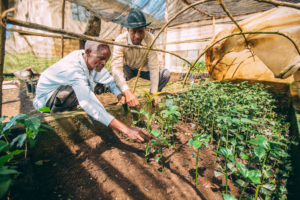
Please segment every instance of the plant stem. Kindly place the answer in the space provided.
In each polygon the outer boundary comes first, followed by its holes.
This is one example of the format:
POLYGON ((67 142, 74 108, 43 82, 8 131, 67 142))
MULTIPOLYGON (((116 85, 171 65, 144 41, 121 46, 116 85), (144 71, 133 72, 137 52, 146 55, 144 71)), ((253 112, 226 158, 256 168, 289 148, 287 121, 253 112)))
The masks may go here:
POLYGON ((163 158, 162 153, 163 153, 162 150, 162 145, 160 145, 160 158, 162 170, 163 173, 164 169, 164 164, 162 158, 163 158))
POLYGON ((148 163, 148 154, 149 156, 148 148, 149 144, 147 141, 145 149, 145 163, 148 163))
POLYGON ((212 144, 213 140, 213 135, 214 121, 214 116, 215 118, 214 114, 213 117, 211 129, 211 139, 210 143, 212 144))
POLYGON ((229 131, 227 126, 226 133, 226 148, 228 148, 228 137, 229 131))
POLYGON ((255 198, 254 199, 256 200, 257 199, 260 188, 260 185, 257 185, 255 194, 255 198))
POLYGON ((225 176, 226 184, 226 188, 225 189, 227 195, 228 192, 228 181, 227 168, 227 158, 225 158, 225 176))
MULTIPOLYGON (((221 139, 219 138, 217 146, 217 152, 219 150, 221 139)), ((215 156, 214 164, 216 164, 216 160, 218 155, 218 153, 216 153, 216 158, 215 156)))
POLYGON ((2 133, 3 137, 8 145, 10 144, 8 140, 4 134, 3 135, 2 133))
MULTIPOLYGON (((261 179, 261 184, 262 184, 264 179, 264 175, 263 172, 265 164, 266 161, 269 154, 270 150, 268 150, 264 158, 261 169, 261 175, 262 173, 261 177, 260 181, 261 179)), ((256 188, 255 199, 257 199, 259 193, 260 187, 261 186, 259 183, 259 186, 258 184, 256 188)))
POLYGON ((240 195, 239 200, 242 200, 243 194, 245 190, 248 185, 248 184, 244 187, 243 188, 240 195))
POLYGON ((195 182, 196 187, 198 184, 198 168, 199 154, 200 148, 197 149, 196 164, 196 169, 195 182))
POLYGON ((27 139, 26 137, 25 144, 25 153, 24 151, 25 157, 25 161, 27 158, 27 152, 28 148, 27 143, 27 139))

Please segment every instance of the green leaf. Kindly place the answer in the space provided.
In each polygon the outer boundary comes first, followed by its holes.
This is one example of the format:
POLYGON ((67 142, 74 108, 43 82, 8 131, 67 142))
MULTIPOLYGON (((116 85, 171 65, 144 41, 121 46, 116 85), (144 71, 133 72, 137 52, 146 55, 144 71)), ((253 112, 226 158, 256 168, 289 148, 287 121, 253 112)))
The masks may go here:
POLYGON ((45 106, 43 107, 38 109, 38 111, 46 113, 50 113, 51 111, 49 107, 45 106))
POLYGON ((10 146, 14 146, 15 143, 17 143, 17 147, 20 148, 23 146, 27 137, 27 134, 25 133, 23 134, 21 134, 14 138, 10 144, 10 146))
POLYGON ((202 143, 200 141, 196 140, 194 140, 192 144, 195 149, 199 149, 202 145, 202 143))
POLYGON ((233 152, 232 149, 224 148, 225 147, 220 147, 219 153, 225 157, 225 158, 229 158, 233 156, 233 152))
POLYGON ((263 173, 266 178, 269 178, 273 176, 273 174, 271 170, 263 170, 263 173))
POLYGON ((267 138, 265 136, 261 135, 257 135, 256 138, 257 139, 252 139, 249 141, 250 143, 264 148, 267 149, 269 148, 269 142, 267 138))
POLYGON ((249 159, 249 155, 248 157, 244 152, 241 152, 240 155, 241 158, 247 160, 249 159))
POLYGON ((0 177, 0 198, 3 198, 7 192, 9 188, 12 181, 12 179, 8 177, 0 177))
POLYGON ((240 171, 243 176, 243 177, 247 178, 249 173, 249 171, 245 165, 239 162, 239 163, 236 164, 237 167, 240 171))
POLYGON ((256 122, 248 119, 246 118, 241 118, 241 123, 248 124, 256 124, 256 122))
POLYGON ((223 175, 223 173, 218 171, 214 171, 215 177, 218 177, 223 175))
POLYGON ((161 134, 159 130, 155 129, 153 129, 152 131, 151 129, 151 134, 155 136, 156 138, 160 138, 161 134))
POLYGON ((250 170, 248 176, 248 177, 253 183, 257 184, 261 184, 260 178, 261 176, 261 172, 258 170, 250 170))
POLYGON ((9 169, 6 167, 0 167, 0 175, 4 175, 15 174, 19 173, 19 172, 13 169, 9 169))
POLYGON ((157 162, 159 162, 160 158, 161 157, 156 157, 153 159, 157 162))
POLYGON ((192 146, 193 140, 194 142, 193 138, 189 138, 191 139, 188 141, 189 146, 192 146))
POLYGON ((13 154, 9 153, 11 154, 5 155, 0 157, 0 167, 5 165, 13 156, 13 154))
POLYGON ((174 102, 173 99, 167 99, 166 101, 166 105, 168 108, 172 107, 174 102))
POLYGON ((236 200, 238 199, 234 196, 230 194, 222 194, 223 200, 236 200))
POLYGON ((47 128, 51 130, 53 130, 53 127, 50 126, 46 124, 41 124, 42 127, 47 128))
POLYGON ((264 184, 262 187, 270 191, 274 191, 276 189, 276 185, 270 184, 264 184))
POLYGON ((130 110, 130 112, 138 114, 140 113, 136 110, 132 110, 134 109, 130 110))
POLYGON ((40 119, 36 117, 31 118, 27 119, 26 119, 24 123, 26 127, 35 132, 38 132, 39 128, 41 125, 40 119))
POLYGON ((2 140, 0 140, 0 152, 5 152, 9 150, 9 145, 5 142, 2 140))
POLYGON ((28 115, 24 114, 21 113, 11 118, 9 122, 7 123, 6 124, 2 131, 2 133, 6 132, 8 130, 17 123, 19 119, 26 117, 28 115))
POLYGON ((254 155, 258 157, 260 161, 263 157, 264 157, 266 152, 264 148, 262 147, 254 147, 254 151, 253 149, 254 153, 254 155))
POLYGON ((240 187, 246 187, 247 186, 247 182, 244 181, 240 179, 239 179, 235 181, 240 187))

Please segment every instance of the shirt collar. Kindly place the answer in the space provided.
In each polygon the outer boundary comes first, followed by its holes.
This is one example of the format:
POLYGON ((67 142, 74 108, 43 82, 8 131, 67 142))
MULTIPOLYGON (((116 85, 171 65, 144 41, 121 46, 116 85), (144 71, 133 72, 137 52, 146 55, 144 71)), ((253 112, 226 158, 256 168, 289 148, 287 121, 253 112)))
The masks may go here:
MULTIPOLYGON (((128 31, 127 34, 128 45, 134 45, 131 40, 129 33, 128 31)), ((147 45, 144 38, 141 43, 141 46, 147 46, 147 45)), ((145 37, 146 37, 146 31, 145 33, 145 37)))
POLYGON ((87 66, 84 60, 84 55, 83 57, 84 53, 84 50, 80 50, 79 53, 79 59, 80 65, 86 74, 89 75, 89 71, 87 66))

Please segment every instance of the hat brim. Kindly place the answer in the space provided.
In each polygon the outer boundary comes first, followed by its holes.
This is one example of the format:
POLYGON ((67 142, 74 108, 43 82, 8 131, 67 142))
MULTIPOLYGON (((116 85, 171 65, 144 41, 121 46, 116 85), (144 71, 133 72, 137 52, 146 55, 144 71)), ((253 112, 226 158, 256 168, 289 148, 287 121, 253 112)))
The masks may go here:
POLYGON ((134 24, 130 24, 123 22, 120 24, 124 27, 129 28, 139 28, 148 26, 152 23, 151 22, 147 23, 142 23, 134 24))

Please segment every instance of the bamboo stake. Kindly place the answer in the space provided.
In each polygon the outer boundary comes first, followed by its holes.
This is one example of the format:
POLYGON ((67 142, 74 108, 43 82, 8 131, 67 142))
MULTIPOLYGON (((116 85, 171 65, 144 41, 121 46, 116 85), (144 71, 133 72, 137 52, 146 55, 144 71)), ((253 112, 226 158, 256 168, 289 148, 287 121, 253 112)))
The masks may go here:
MULTIPOLYGON (((67 31, 38 24, 15 19, 14 19, 10 17, 2 17, 2 20, 6 20, 6 22, 16 25, 24 27, 33 29, 46 31, 48 32, 61 34, 70 36, 71 37, 87 40, 97 41, 103 43, 131 48, 144 49, 148 49, 147 47, 136 45, 127 45, 120 43, 114 42, 110 40, 102 40, 95 37, 90 36, 76 33, 67 31)), ((182 57, 172 52, 160 49, 154 48, 150 50, 157 51, 167 53, 168 53, 175 56, 191 65, 189 61, 182 57)), ((4 23, 0 20, 0 25, 5 27, 4 23)))
MULTIPOLYGON (((136 80, 134 86, 133 92, 135 92, 136 86, 142 69, 145 63, 147 58, 150 51, 150 50, 154 44, 158 37, 167 26, 177 17, 184 12, 192 7, 196 6, 197 5, 202 4, 206 2, 213 1, 211 0, 200 0, 202 1, 198 1, 184 8, 180 11, 175 14, 175 16, 174 16, 166 23, 164 25, 159 31, 148 48, 148 49, 142 61, 142 63, 138 71, 136 80)), ((188 63, 190 63, 189 61, 188 63)))
MULTIPOLYGON (((65 16, 64 18, 65 14, 65 0, 63 0, 62 7, 62 11, 61 26, 62 24, 61 29, 64 30, 64 23, 65 19, 64 21, 65 16)), ((64 54, 64 35, 61 35, 61 58, 63 58, 64 54)))
MULTIPOLYGON (((243 31, 242 29, 237 22, 233 17, 229 11, 226 7, 222 0, 216 0, 220 5, 227 15, 236 26, 237 26, 241 33, 243 33, 243 31)), ((250 52, 252 55, 254 60, 254 54, 251 49, 245 35, 243 34, 242 35, 245 41, 247 48, 250 52)))
POLYGON ((263 2, 271 4, 278 6, 282 6, 289 7, 293 8, 300 9, 300 4, 296 4, 287 2, 283 2, 274 0, 257 0, 255 1, 262 2, 263 2))
MULTIPOLYGON (((167 38, 168 28, 165 28, 164 33, 163 49, 166 49, 167 47, 167 38)), ((169 21, 168 20, 168 9, 169 11, 168 6, 168 0, 165 0, 166 7, 165 10, 165 22, 169 21)), ((163 66, 166 66, 166 56, 167 55, 163 54, 163 66)))
MULTIPOLYGON (((231 37, 238 35, 246 34, 273 34, 280 35, 288 39, 293 45, 297 51, 297 52, 300 56, 300 51, 297 45, 293 40, 292 38, 291 38, 287 35, 283 33, 279 32, 242 32, 244 33, 238 32, 240 33, 234 33, 226 36, 218 40, 206 48, 198 57, 194 62, 192 66, 190 67, 188 72, 185 77, 183 83, 183 88, 185 84, 188 76, 189 76, 191 70, 195 65, 200 58, 211 48, 215 45, 223 40, 228 38, 231 37)), ((282 77, 287 73, 289 69, 285 69, 284 71, 280 73, 280 77, 279 75, 278 78, 282 77)))
MULTIPOLYGON (((61 36, 59 35, 54 35, 41 33, 37 33, 23 30, 21 30, 13 28, 9 28, 5 29, 8 31, 21 33, 19 34, 21 35, 26 35, 33 36, 46 37, 57 38, 61 38, 61 36)), ((64 39, 72 39, 79 40, 78 38, 72 37, 66 37, 65 35, 64 39)))
MULTIPOLYGON (((6 32, 5 27, 0 27, 0 118, 2 115, 2 99, 3 93, 2 95, 3 78, 4 59, 5 55, 5 38, 6 32)), ((2 14, 8 7, 8 0, 1 0, 0 5, 0 10, 2 14)))
MULTIPOLYGON (((211 17, 213 17, 213 16, 206 12, 202 11, 199 9, 195 7, 192 8, 201 14, 211 17)), ((187 0, 182 0, 184 4, 185 3, 187 5, 188 5, 192 4, 187 0)))
POLYGON ((212 30, 213 34, 213 38, 215 35, 215 18, 214 15, 212 19, 213 23, 213 32, 212 30))

